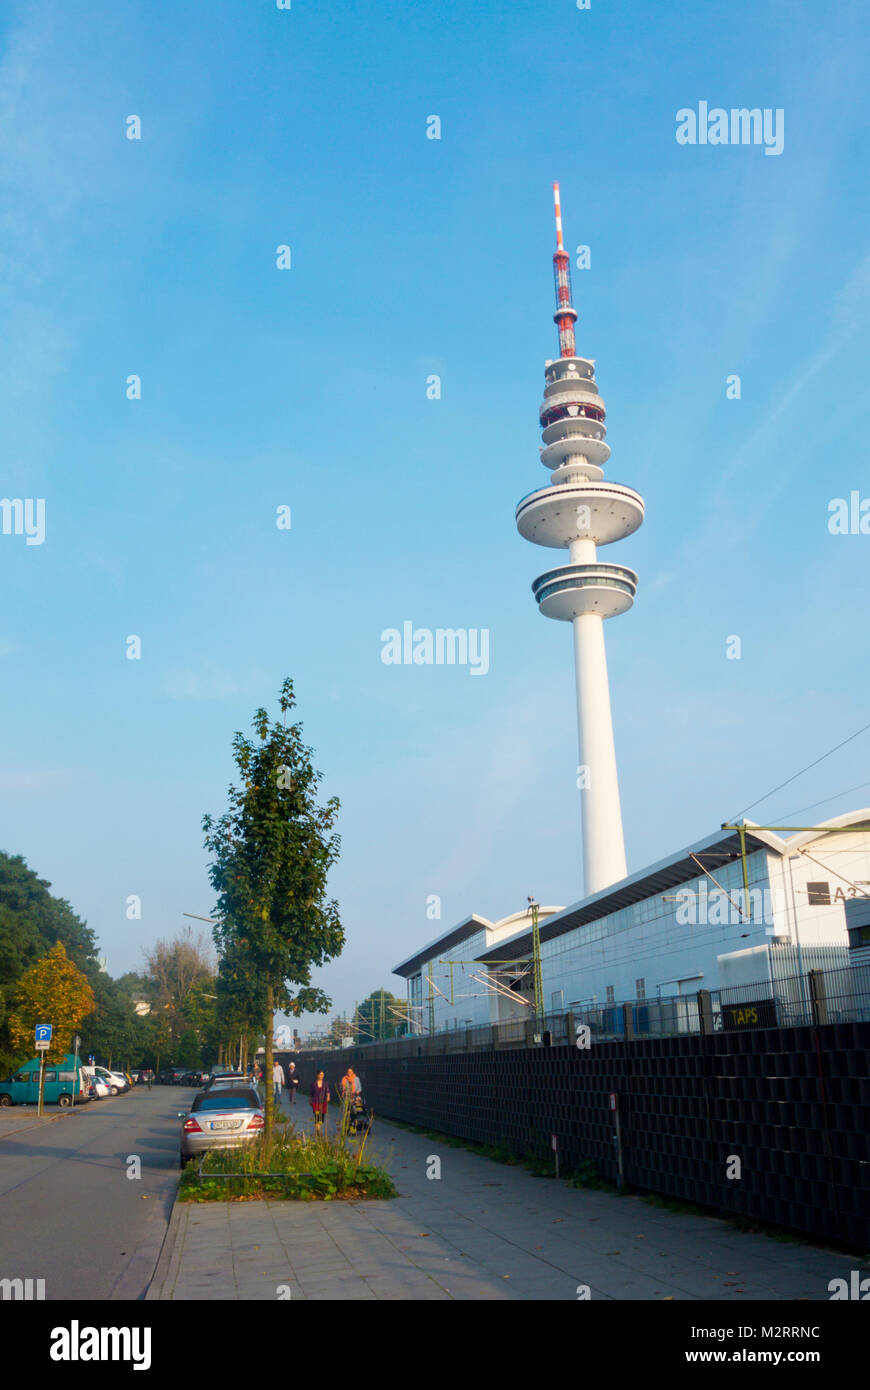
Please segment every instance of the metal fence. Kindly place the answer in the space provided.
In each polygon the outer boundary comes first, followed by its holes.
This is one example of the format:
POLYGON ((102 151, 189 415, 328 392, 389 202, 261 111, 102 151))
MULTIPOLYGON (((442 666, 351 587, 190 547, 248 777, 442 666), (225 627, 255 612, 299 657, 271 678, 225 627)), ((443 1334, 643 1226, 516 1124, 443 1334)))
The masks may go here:
POLYGON ((540 1019, 524 1016, 496 1022, 428 1033, 412 1034, 392 1041, 361 1044, 367 1057, 402 1057, 523 1048, 537 1044, 554 1045, 576 1042, 579 1029, 588 1028, 590 1041, 626 1040, 752 1029, 870 1021, 870 961, 840 968, 809 970, 803 974, 692 994, 613 1002, 546 1014, 540 1019))

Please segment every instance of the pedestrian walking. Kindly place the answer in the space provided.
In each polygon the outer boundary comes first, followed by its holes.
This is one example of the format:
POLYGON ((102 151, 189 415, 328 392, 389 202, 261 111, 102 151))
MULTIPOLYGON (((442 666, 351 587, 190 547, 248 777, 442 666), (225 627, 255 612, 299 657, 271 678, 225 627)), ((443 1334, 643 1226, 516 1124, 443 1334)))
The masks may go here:
POLYGON ((273 1074, 274 1096, 275 1102, 280 1104, 282 1091, 284 1084, 284 1073, 281 1064, 276 1060, 273 1066, 273 1074))
POLYGON ((320 1135, 322 1125, 326 1116, 326 1112, 330 1099, 330 1091, 323 1071, 319 1071, 314 1082, 310 1088, 310 1101, 315 1123, 315 1134, 320 1135))
POLYGON ((291 1061, 288 1065, 287 1074, 288 1104, 296 1105, 296 1096, 299 1084, 299 1079, 296 1073, 295 1063, 291 1061))
POLYGON ((347 1071, 340 1081, 342 1098, 351 1099, 361 1093, 361 1085, 360 1078, 357 1076, 352 1067, 348 1067, 347 1071))

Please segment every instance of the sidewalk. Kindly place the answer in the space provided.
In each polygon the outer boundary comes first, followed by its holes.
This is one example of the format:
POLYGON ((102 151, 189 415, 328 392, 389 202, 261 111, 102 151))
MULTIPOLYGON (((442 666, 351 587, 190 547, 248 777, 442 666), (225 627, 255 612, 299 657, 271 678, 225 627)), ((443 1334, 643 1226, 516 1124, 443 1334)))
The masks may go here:
POLYGON ((37 1114, 37 1106, 0 1107, 0 1139, 30 1129, 48 1124, 73 1113, 71 1109, 65 1109, 55 1105, 48 1107, 42 1117, 37 1114))
MULTIPOLYGON (((177 1300, 274 1300, 280 1296, 310 1300, 577 1300, 579 1285, 586 1285, 593 1300, 828 1300, 828 1281, 860 1266, 858 1258, 763 1236, 738 1233, 721 1220, 666 1211, 635 1197, 574 1189, 376 1120, 371 1138, 372 1154, 389 1168, 401 1195, 390 1202, 310 1202, 176 1203, 164 1247, 146 1298, 177 1300), (441 1179, 426 1179, 432 1155, 441 1159, 441 1179)), ((289 1114, 307 1129, 311 1113, 301 1103, 289 1114)))

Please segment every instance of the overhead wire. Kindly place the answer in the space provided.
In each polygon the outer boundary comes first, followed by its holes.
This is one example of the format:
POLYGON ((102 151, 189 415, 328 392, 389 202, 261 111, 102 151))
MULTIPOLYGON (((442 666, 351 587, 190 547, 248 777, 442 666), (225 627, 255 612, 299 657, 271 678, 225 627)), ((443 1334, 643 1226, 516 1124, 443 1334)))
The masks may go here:
POLYGON ((784 787, 788 785, 821 762, 865 732, 870 729, 870 722, 837 745, 791 776, 767 793, 757 799, 732 818, 735 823, 739 816, 744 816, 748 810, 752 809, 784 787))

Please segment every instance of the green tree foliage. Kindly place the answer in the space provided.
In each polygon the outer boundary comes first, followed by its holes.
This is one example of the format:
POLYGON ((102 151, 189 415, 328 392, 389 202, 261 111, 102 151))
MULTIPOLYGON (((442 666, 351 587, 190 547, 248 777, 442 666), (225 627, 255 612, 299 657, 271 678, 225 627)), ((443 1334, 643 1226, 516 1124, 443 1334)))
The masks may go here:
MULTIPOLYGON (((327 1011, 330 1002, 324 992, 311 985, 311 970, 339 954, 345 941, 336 901, 326 898, 328 872, 339 855, 340 839, 333 829, 340 806, 336 797, 319 806, 316 792, 323 775, 314 769, 311 750, 302 743, 302 724, 286 724, 287 713, 296 705, 291 681, 287 679, 279 695, 281 721, 270 722, 267 710, 258 708, 253 719, 254 739, 237 732, 232 749, 241 784, 229 787, 228 809, 220 818, 204 817, 205 845, 211 854, 210 877, 218 897, 215 940, 223 956, 239 949, 265 988, 267 1021, 265 1070, 268 1077, 272 1067, 274 1010, 295 1014, 327 1011)), ((271 1086, 266 1089, 266 1134, 271 1135, 273 1110, 271 1086)))
POLYGON ((202 1063, 201 1046, 196 1030, 190 1027, 182 1035, 176 1053, 176 1060, 179 1065, 191 1070, 200 1067, 202 1063))
POLYGON ((229 1056, 243 1060, 252 1055, 261 1037, 265 1037, 268 1020, 266 984, 257 971, 255 961, 238 942, 228 941, 225 952, 220 961, 217 979, 217 1029, 219 1040, 226 1048, 229 1056))
POLYGON ((382 988, 375 991, 358 1005, 354 1017, 356 1040, 362 1042, 386 1040, 403 1035, 407 1032, 407 1025, 399 1015, 406 1013, 406 1003, 386 990, 382 988))
POLYGON ((46 955, 59 940, 69 958, 82 972, 95 959, 96 951, 95 935, 74 912, 68 902, 49 893, 50 884, 27 866, 24 856, 0 853, 0 1068, 4 1072, 22 1060, 10 1037, 8 1017, 18 985, 25 972, 46 955))
POLYGON ((140 1064, 141 1054, 146 1046, 147 1034, 143 1019, 137 1018, 130 995, 104 971, 92 970, 88 974, 95 999, 95 1010, 84 1022, 80 1031, 82 1056, 94 1055, 99 1063, 127 1069, 140 1064))

